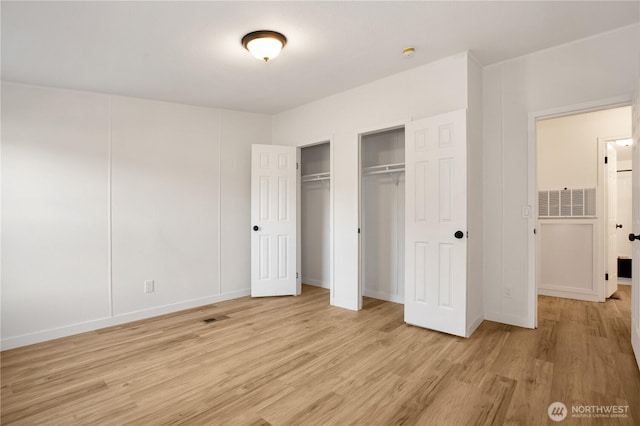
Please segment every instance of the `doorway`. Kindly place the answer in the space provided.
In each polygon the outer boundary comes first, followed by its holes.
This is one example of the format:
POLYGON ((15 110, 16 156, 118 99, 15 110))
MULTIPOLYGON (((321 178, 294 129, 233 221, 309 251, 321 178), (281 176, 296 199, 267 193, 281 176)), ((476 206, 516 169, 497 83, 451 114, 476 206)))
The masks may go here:
POLYGON ((405 178, 404 174, 405 142, 405 130, 402 126, 360 135, 359 154, 360 244, 360 309, 363 305, 363 296, 397 303, 404 303, 404 256, 405 178))
POLYGON ((617 291, 618 259, 626 255, 619 249, 625 246, 624 240, 617 243, 622 229, 631 229, 631 203, 618 207, 618 170, 631 170, 631 151, 623 151, 623 141, 631 136, 631 109, 628 105, 607 108, 549 117, 539 117, 535 124, 537 164, 535 170, 536 203, 535 228, 536 290, 539 295, 603 302, 617 291), (627 218, 626 227, 617 215, 624 212, 627 218), (618 151, 624 152, 618 161, 618 151))
POLYGON ((298 146, 267 145, 257 144, 252 145, 251 203, 251 297, 301 295, 304 272, 310 284, 329 288, 330 303, 333 303, 334 292, 333 281, 333 209, 332 188, 330 177, 332 164, 331 139, 322 142, 298 146), (307 227, 306 232, 310 232, 305 240, 307 244, 304 254, 307 261, 303 272, 303 220, 307 227), (311 183, 325 186, 315 187, 321 191, 312 191, 308 188, 311 183))
POLYGON ((300 242, 301 274, 302 284, 310 285, 327 289, 331 289, 331 200, 330 141, 326 141, 315 144, 300 147, 300 166, 301 170, 300 187, 300 242))

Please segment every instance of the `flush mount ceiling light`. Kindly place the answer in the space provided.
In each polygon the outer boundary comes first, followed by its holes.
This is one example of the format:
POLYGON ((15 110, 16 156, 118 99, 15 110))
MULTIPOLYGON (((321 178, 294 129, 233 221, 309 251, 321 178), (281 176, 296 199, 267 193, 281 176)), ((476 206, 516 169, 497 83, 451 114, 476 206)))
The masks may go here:
POLYGON ((287 41, 286 37, 282 34, 277 32, 266 30, 258 30, 245 35, 242 39, 242 46, 246 49, 255 57, 266 62, 278 56, 282 48, 286 45, 287 41))

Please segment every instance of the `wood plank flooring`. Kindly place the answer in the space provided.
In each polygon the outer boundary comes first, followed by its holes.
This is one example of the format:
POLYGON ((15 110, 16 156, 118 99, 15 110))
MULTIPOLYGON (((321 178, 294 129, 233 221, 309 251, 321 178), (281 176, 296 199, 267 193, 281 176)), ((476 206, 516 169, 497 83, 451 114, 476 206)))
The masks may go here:
POLYGON ((305 285, 302 296, 258 299, 244 298, 12 350, 1 352, 1 424, 83 425, 87 424, 134 425, 190 424, 195 425, 389 425, 404 424, 447 425, 496 424, 531 425, 554 424, 546 415, 550 402, 561 401, 571 410, 571 405, 629 405, 628 418, 601 419, 568 417, 562 424, 640 424, 640 374, 630 347, 630 287, 620 286, 619 299, 599 304, 540 296, 538 330, 529 330, 485 321, 470 339, 459 338, 403 324, 403 305, 365 298, 365 310, 354 312, 328 306, 328 291, 305 285), (202 322, 211 316, 219 319, 209 323, 202 322))

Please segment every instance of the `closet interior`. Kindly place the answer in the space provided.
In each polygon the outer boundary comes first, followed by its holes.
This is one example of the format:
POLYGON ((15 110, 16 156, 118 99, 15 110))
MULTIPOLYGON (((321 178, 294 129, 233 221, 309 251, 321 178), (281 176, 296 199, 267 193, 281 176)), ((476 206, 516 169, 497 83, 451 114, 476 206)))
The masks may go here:
POLYGON ((404 150, 405 133, 403 127, 361 136, 360 149, 361 175, 360 179, 361 267, 361 295, 399 303, 404 303, 404 240, 405 198, 404 150))
POLYGON ((301 148, 301 217, 301 253, 302 283, 326 288, 330 288, 330 143, 327 142, 301 148))

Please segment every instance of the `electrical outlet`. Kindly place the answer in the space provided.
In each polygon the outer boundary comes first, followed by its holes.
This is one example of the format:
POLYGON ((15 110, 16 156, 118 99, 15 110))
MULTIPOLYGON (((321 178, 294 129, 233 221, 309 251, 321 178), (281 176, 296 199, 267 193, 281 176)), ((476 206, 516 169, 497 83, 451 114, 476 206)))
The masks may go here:
POLYGON ((149 293, 154 292, 154 280, 147 280, 145 281, 144 282, 144 291, 145 293, 149 293))
POLYGON ((508 287, 504 288, 504 296, 508 298, 511 298, 512 296, 512 288, 508 287))

